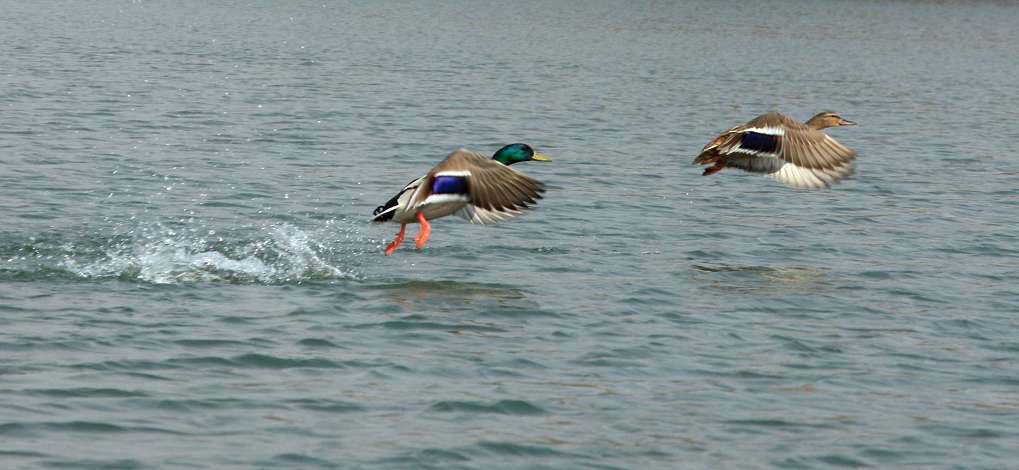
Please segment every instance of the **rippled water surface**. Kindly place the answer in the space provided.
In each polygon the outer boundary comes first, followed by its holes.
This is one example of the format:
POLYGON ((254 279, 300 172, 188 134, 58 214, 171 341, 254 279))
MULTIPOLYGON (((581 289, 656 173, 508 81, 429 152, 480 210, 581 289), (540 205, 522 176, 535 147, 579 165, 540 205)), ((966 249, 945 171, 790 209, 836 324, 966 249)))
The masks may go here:
POLYGON ((0 2, 0 455, 1 468, 638 468, 1007 467, 1019 460, 1019 241, 1019 165, 1015 135, 1019 94, 1019 6, 989 1, 693 2, 125 2, 0 2), (490 152, 520 140, 553 155, 552 163, 525 163, 515 167, 546 182, 549 190, 537 209, 510 223, 475 227, 453 219, 438 221, 424 251, 406 245, 389 258, 380 254, 397 227, 366 224, 375 206, 459 145, 490 152), (829 191, 803 192, 731 170, 706 178, 688 162, 715 133, 771 109, 802 118, 830 108, 861 124, 830 133, 861 155, 858 175, 829 191))

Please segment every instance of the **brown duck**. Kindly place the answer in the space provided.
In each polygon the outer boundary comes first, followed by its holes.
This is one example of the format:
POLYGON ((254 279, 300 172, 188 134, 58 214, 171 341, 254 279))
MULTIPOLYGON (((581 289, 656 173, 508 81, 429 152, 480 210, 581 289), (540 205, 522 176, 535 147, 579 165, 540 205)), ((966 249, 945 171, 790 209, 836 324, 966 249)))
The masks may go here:
POLYGON ((706 176, 716 173, 727 167, 738 168, 749 172, 766 174, 788 186, 803 189, 827 188, 854 172, 854 163, 856 152, 842 145, 821 131, 826 128, 839 126, 856 125, 834 112, 821 112, 803 124, 779 112, 770 112, 759 116, 744 124, 727 130, 706 145, 694 160, 694 164, 713 164, 702 172, 706 176))

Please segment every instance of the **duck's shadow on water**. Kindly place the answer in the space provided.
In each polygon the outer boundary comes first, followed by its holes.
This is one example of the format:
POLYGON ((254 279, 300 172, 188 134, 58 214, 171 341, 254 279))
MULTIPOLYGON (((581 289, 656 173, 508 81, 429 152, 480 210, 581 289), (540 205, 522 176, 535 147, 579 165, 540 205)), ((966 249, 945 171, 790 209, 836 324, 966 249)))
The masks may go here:
POLYGON ((449 280, 401 280, 397 279, 386 282, 373 283, 366 286, 367 290, 379 292, 389 302, 404 312, 438 314, 450 316, 478 315, 483 316, 520 315, 550 315, 538 303, 529 299, 525 291, 508 285, 473 282, 465 282, 449 280))
POLYGON ((405 298, 409 300, 446 299, 461 299, 465 300, 473 298, 520 299, 525 299, 526 295, 519 289, 503 285, 475 282, 465 282, 449 280, 423 280, 409 279, 407 280, 392 280, 384 282, 370 284, 366 287, 372 290, 383 291, 395 298, 405 298))
POLYGON ((829 270, 824 268, 797 266, 749 266, 695 263, 691 266, 694 271, 688 275, 692 281, 705 287, 727 292, 738 292, 754 294, 776 294, 823 291, 832 287, 829 270))

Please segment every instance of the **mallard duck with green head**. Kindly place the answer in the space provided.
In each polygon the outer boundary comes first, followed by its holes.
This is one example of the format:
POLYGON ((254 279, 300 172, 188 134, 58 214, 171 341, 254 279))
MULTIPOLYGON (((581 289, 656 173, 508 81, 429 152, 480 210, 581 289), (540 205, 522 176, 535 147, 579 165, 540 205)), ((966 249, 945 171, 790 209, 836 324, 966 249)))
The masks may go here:
POLYGON ((778 112, 771 112, 761 115, 746 123, 727 130, 708 143, 694 160, 693 164, 712 164, 702 172, 706 177, 728 167, 738 168, 750 172, 766 174, 788 186, 803 189, 814 189, 828 187, 853 173, 856 152, 844 146, 826 134, 821 130, 832 127, 855 125, 855 122, 844 119, 838 113, 828 111, 819 113, 804 123, 778 112))
POLYGON ((549 157, 522 143, 514 143, 501 148, 490 158, 478 152, 462 148, 455 150, 425 175, 412 181, 386 203, 377 207, 373 213, 373 222, 392 222, 400 224, 400 230, 395 238, 385 249, 385 255, 390 255, 404 240, 406 224, 421 223, 421 229, 415 240, 417 249, 422 248, 428 240, 431 230, 430 220, 456 214, 475 224, 493 223, 519 215, 541 198, 544 191, 544 184, 513 169, 509 165, 526 161, 550 161, 549 157))

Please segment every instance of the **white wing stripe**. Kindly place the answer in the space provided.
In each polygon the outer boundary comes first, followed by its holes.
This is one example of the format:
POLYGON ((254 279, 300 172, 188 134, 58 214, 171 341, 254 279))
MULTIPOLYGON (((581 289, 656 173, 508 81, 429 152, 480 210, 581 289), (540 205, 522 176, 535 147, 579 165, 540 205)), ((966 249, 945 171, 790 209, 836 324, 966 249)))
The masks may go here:
POLYGON ((752 132, 769 135, 783 136, 785 133, 785 129, 782 127, 762 127, 758 128, 757 127, 753 128, 740 129, 740 133, 748 132, 752 132))
POLYGON ((748 149, 743 148, 737 145, 723 152, 723 155, 729 155, 735 153, 745 154, 757 157, 761 157, 778 158, 780 154, 772 152, 765 152, 748 149))
POLYGON ((450 170, 446 171, 435 172, 435 176, 448 176, 463 177, 467 177, 471 176, 471 172, 466 170, 450 170))
POLYGON ((458 194, 431 194, 419 205, 437 204, 441 203, 458 202, 468 202, 468 198, 464 195, 458 194))

